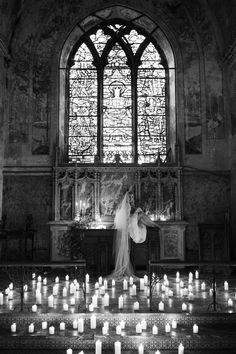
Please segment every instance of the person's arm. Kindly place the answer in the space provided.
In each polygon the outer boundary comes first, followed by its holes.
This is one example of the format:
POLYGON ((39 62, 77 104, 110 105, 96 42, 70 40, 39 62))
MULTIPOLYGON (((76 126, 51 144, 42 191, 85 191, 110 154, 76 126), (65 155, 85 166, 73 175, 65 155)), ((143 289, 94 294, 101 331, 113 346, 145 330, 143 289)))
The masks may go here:
POLYGON ((138 224, 142 224, 149 227, 154 227, 152 228, 156 227, 160 228, 160 226, 149 218, 148 215, 147 215, 143 212, 141 208, 137 208, 136 212, 138 212, 138 224))

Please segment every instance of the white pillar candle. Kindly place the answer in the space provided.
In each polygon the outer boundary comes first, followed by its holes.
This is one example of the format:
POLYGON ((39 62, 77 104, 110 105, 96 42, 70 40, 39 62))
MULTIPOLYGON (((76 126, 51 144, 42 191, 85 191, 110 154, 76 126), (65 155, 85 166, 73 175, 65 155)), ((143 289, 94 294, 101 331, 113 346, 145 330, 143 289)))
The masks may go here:
POLYGON ((8 295, 10 291, 10 289, 8 288, 5 289, 5 294, 8 295))
POLYGON ((121 354, 121 342, 117 341, 114 343, 114 348, 115 354, 121 354))
POLYGON ((54 335, 55 333, 55 327, 54 326, 50 326, 49 329, 49 333, 50 335, 54 335))
POLYGON ((98 299, 97 295, 93 295, 92 298, 92 303, 94 308, 97 308, 98 306, 98 299))
POLYGON ((186 303, 182 303, 182 311, 186 311, 187 310, 187 306, 186 303))
POLYGON ((158 305, 159 312, 160 311, 164 311, 164 303, 161 301, 158 305))
POLYGON ((228 307, 232 307, 233 306, 233 302, 231 298, 229 298, 228 301, 228 307))
POLYGON ((87 283, 90 281, 90 277, 88 273, 87 273, 85 277, 86 284, 87 283))
POLYGON ((96 316, 94 315, 92 315, 90 319, 90 328, 92 329, 96 329, 96 316))
POLYGON ((70 305, 73 306, 75 305, 75 298, 73 296, 70 300, 70 305))
POLYGON ((173 329, 176 329, 177 327, 177 321, 176 320, 172 320, 172 321, 171 325, 173 329))
POLYGON ((3 294, 4 293, 0 292, 0 304, 2 307, 3 303, 3 294))
POLYGON ((128 283, 126 279, 124 279, 123 282, 123 290, 128 290, 128 283))
POLYGON ((131 291, 132 296, 136 296, 136 286, 134 283, 132 286, 132 293, 131 291))
POLYGON ((118 307, 119 309, 123 309, 124 304, 124 300, 122 295, 120 295, 118 299, 118 307))
POLYGON ((36 275, 35 273, 32 273, 32 279, 35 279, 36 275))
POLYGON ((136 312, 137 311, 139 310, 139 302, 138 301, 134 303, 133 308, 136 312))
POLYGON ((28 327, 28 331, 29 333, 33 333, 34 331, 34 325, 32 322, 28 327))
POLYGON ((205 282, 202 282, 201 285, 201 290, 204 291, 206 290, 206 286, 205 282))
POLYGON ((193 327, 193 332, 194 334, 198 333, 198 325, 194 324, 193 327))
POLYGON ((8 294, 8 300, 13 300, 13 292, 11 289, 8 294))
POLYGON ((121 335, 121 330, 122 330, 120 325, 117 325, 116 328, 116 333, 117 335, 121 335))
POLYGON ((62 296, 65 297, 67 296, 67 289, 68 288, 64 287, 62 292, 62 296))
POLYGON ((109 294, 106 293, 104 296, 103 301, 104 299, 104 306, 109 306, 109 294))
POLYGON ((152 333, 153 335, 157 335, 158 333, 158 327, 155 325, 153 325, 152 329, 152 333))
POLYGON ((144 275, 143 279, 144 277, 144 284, 147 285, 148 283, 148 276, 146 275, 144 275))
POLYGON ((68 308, 68 304, 66 303, 64 303, 63 306, 63 311, 67 312, 69 307, 68 308))
POLYGON ((13 283, 10 283, 9 285, 9 289, 12 290, 13 290, 13 283))
POLYGON ((48 306, 49 308, 53 308, 54 304, 54 300, 53 295, 49 295, 51 296, 48 296, 48 306))
POLYGON ((102 329, 102 333, 103 335, 107 335, 108 333, 108 327, 107 326, 103 326, 102 329))
POLYGON ((106 291, 108 288, 108 283, 107 279, 104 279, 104 283, 103 284, 106 291))
POLYGON ((103 295, 105 294, 105 287, 102 285, 100 288, 100 294, 103 295))
POLYGON ((78 324, 77 320, 74 320, 72 324, 73 329, 77 329, 78 328, 78 324))
POLYGON ((178 354, 184 354, 184 347, 182 343, 180 343, 178 347, 178 354))
POLYGON ((141 323, 138 323, 136 326, 136 333, 138 334, 142 333, 142 327, 141 323))
POLYGON ((59 278, 60 277, 56 276, 55 281, 56 284, 60 283, 59 282, 59 278))
POLYGON ((173 292, 170 288, 168 291, 168 295, 169 297, 173 297, 173 292))
POLYGON ((32 306, 32 312, 35 312, 33 313, 37 312, 37 305, 35 304, 33 305, 32 306))
POLYGON ((65 322, 60 322, 59 329, 62 331, 66 330, 65 329, 65 322))
POLYGON ((36 290, 36 303, 37 305, 41 305, 42 303, 42 295, 40 291, 38 290, 36 290))
POLYGON ((83 318, 79 318, 78 321, 78 331, 79 333, 83 333, 84 331, 84 319, 83 318))
POLYGON ((199 271, 197 269, 195 272, 195 279, 199 279, 199 271))
POLYGON ((42 277, 40 276, 38 276, 37 281, 40 282, 42 281, 42 277))
POLYGON ((166 287, 163 283, 161 286, 161 290, 163 293, 166 289, 166 287))
POLYGON ((130 276, 129 281, 130 286, 134 285, 133 284, 133 278, 134 277, 130 276))
POLYGON ((69 348, 68 350, 67 348, 66 354, 72 354, 73 352, 71 348, 69 348))
POLYGON ((115 287, 116 282, 113 278, 112 281, 112 287, 115 287))
POLYGON ((47 278, 44 278, 43 281, 43 285, 46 286, 47 284, 47 278))
POLYGON ((58 295, 58 287, 59 286, 55 285, 53 287, 53 295, 56 296, 58 295))
POLYGON ((74 283, 71 283, 70 286, 70 294, 73 294, 76 290, 74 283))
POLYGON ((43 321, 42 324, 42 328, 43 330, 47 329, 47 321, 43 321))
POLYGON ((28 290, 28 285, 26 283, 23 288, 24 292, 27 292, 28 290))
POLYGON ((144 279, 142 278, 140 278, 140 290, 144 290, 144 279))
POLYGON ((170 333, 171 328, 169 323, 168 322, 165 326, 165 331, 166 333, 170 333))
POLYGON ((141 325, 143 330, 146 330, 147 328, 147 323, 145 319, 141 320, 141 325))
POLYGON ((11 326, 11 333, 16 333, 16 323, 12 323, 11 326))
POLYGON ((138 350, 138 354, 143 354, 144 352, 144 347, 142 343, 140 344, 139 345, 138 350))
POLYGON ((120 323, 121 329, 125 329, 125 321, 123 319, 120 323))
POLYGON ((98 279, 99 286, 100 285, 102 285, 103 281, 103 279, 101 275, 98 279))
POLYGON ((68 273, 65 277, 65 281, 69 281, 69 276, 68 273))
POLYGON ((95 289, 99 289, 99 283, 97 281, 95 284, 95 289))
POLYGON ((89 306, 89 311, 92 312, 94 311, 94 307, 92 302, 89 306))
POLYGON ((226 280, 224 283, 224 290, 227 291, 229 290, 228 282, 226 280))
POLYGON ((102 342, 99 340, 98 339, 95 343, 95 354, 102 354, 102 342))

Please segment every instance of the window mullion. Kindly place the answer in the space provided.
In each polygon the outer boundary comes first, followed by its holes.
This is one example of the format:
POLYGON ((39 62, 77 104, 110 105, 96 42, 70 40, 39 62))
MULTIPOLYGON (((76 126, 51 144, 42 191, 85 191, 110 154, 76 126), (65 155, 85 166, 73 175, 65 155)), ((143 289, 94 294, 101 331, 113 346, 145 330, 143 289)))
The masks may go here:
POLYGON ((103 67, 99 66, 98 66, 97 70, 98 86, 98 90, 97 94, 98 94, 97 114, 97 151, 99 163, 103 161, 103 122, 102 118, 103 104, 103 71, 104 73, 103 67))
POLYGON ((137 116, 138 112, 137 105, 138 104, 137 99, 137 68, 136 66, 132 68, 131 69, 131 77, 132 97, 132 127, 133 127, 132 131, 133 151, 133 162, 136 163, 137 163, 138 159, 138 148, 137 143, 138 145, 138 141, 137 137, 138 133, 137 120, 138 122, 137 116))

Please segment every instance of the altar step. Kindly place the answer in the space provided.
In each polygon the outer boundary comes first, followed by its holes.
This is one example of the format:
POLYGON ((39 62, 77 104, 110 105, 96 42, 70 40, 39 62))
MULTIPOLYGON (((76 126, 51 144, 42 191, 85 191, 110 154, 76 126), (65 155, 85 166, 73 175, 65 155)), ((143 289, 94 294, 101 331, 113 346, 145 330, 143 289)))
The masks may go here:
POLYGON ((231 354, 236 352, 236 314, 216 314, 212 313, 200 315, 152 313, 137 313, 133 314, 121 313, 113 315, 109 313, 101 314, 97 314, 97 326, 96 330, 90 330, 90 320, 91 314, 87 313, 66 315, 60 314, 33 314, 12 313, 10 314, 0 314, 0 353, 10 354, 10 350, 18 354, 24 349, 24 354, 27 354, 26 348, 34 349, 34 354, 38 351, 42 354, 46 354, 49 349, 51 354, 57 349, 57 354, 62 353, 66 354, 66 349, 73 348, 73 354, 83 350, 86 354, 95 353, 95 344, 97 340, 101 340, 104 353, 114 353, 114 341, 121 341, 122 353, 138 353, 138 346, 142 343, 144 347, 144 353, 155 353, 158 349, 162 354, 177 353, 178 345, 182 343, 185 349, 185 353, 196 353, 201 351, 205 354, 210 351, 216 353, 222 353, 225 351, 231 354), (80 334, 72 328, 73 321, 79 318, 84 318, 84 333, 80 334), (142 334, 136 334, 135 327, 144 318, 147 323, 147 329, 143 330, 142 334), (177 322, 177 329, 171 330, 171 333, 165 333, 165 327, 166 323, 170 323, 174 318, 177 322), (47 321, 48 326, 55 326, 55 335, 49 335, 48 330, 42 330, 41 325, 43 321, 47 321), (116 335, 116 327, 122 319, 126 324, 123 335, 116 335), (102 326, 105 321, 109 321, 109 335, 102 335, 102 326), (12 323, 16 323, 17 329, 16 334, 11 334, 10 328, 12 323), (28 325, 34 323, 35 330, 33 334, 28 334, 28 325), (192 327, 195 322, 199 327, 199 334, 193 334, 192 327), (152 326, 155 324, 158 328, 158 335, 152 335, 152 326), (66 331, 60 331, 59 326, 60 322, 65 322, 66 326, 66 331))

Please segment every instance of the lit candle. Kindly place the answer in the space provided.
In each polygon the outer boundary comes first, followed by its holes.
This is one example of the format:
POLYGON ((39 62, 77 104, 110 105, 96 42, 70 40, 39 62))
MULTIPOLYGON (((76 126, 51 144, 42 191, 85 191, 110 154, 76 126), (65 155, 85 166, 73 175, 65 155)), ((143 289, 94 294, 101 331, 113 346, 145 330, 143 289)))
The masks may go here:
POLYGON ((105 286, 102 285, 100 289, 100 293, 101 295, 105 294, 105 286))
POLYGON ((11 333, 16 333, 16 323, 12 323, 11 328, 11 333))
POLYGON ((141 323, 138 323, 136 326, 136 333, 138 334, 142 333, 142 327, 141 323))
POLYGON ((99 340, 98 339, 95 343, 95 354, 101 354, 102 352, 102 342, 99 340))
POLYGON ((95 289, 99 289, 99 283, 97 281, 95 284, 95 289))
POLYGON ((138 350, 138 354, 143 354, 144 352, 144 347, 142 343, 140 344, 139 345, 138 350))
POLYGON ((206 286, 205 282, 202 282, 201 285, 201 290, 204 291, 206 290, 206 286))
POLYGON ((44 286, 47 285, 47 278, 44 278, 43 280, 43 284, 44 286))
POLYGON ((54 326, 50 326, 49 329, 49 333, 50 335, 54 335, 55 333, 55 327, 54 326))
POLYGON ((148 283, 148 276, 146 275, 144 275, 143 279, 144 277, 144 284, 147 285, 148 283))
POLYGON ((35 324, 31 323, 28 328, 28 332, 31 333, 35 332, 34 331, 34 325, 35 324))
POLYGON ((139 309, 139 302, 138 301, 134 303, 133 307, 135 311, 138 311, 139 309))
POLYGON ((195 279, 199 279, 199 271, 196 270, 195 273, 195 279))
POLYGON ((49 295, 51 296, 48 296, 48 306, 49 308, 53 308, 54 304, 54 300, 53 295, 49 295))
POLYGON ((84 331, 84 319, 83 318, 79 318, 78 321, 78 331, 79 333, 83 333, 84 331))
POLYGON ((123 282, 123 290, 128 290, 128 283, 126 279, 124 279, 123 282))
POLYGON ((184 286, 184 283, 181 279, 180 283, 179 283, 181 288, 185 287, 184 286))
POLYGON ((117 341, 114 343, 114 346, 115 354, 121 354, 121 342, 117 341))
POLYGON ((142 278, 140 278, 140 290, 144 290, 144 279, 142 278))
POLYGON ((71 348, 69 348, 68 350, 67 348, 66 354, 72 354, 73 352, 71 348))
POLYGON ((100 285, 102 285, 103 281, 103 279, 101 275, 98 279, 99 286, 100 285))
POLYGON ((35 304, 33 305, 32 306, 32 312, 37 312, 37 305, 35 304))
POLYGON ((58 284, 59 283, 59 279, 58 275, 55 279, 55 283, 58 284))
POLYGON ((184 347, 182 343, 180 343, 178 347, 178 354, 184 354, 184 347))
POLYGON ((168 295, 169 297, 173 297, 173 292, 170 288, 168 291, 168 295))
POLYGON ((147 323, 145 319, 144 318, 141 322, 142 328, 144 330, 148 329, 147 328, 147 323))
POLYGON ((112 287, 115 287, 116 282, 113 278, 112 281, 112 287))
POLYGON ((108 327, 104 325, 102 328, 102 333, 103 335, 107 335, 108 333, 108 327))
POLYGON ((193 333, 196 334, 198 333, 198 325, 194 324, 193 327, 193 333))
POLYGON ((67 312, 68 310, 68 305, 69 304, 65 303, 63 305, 63 311, 67 312))
POLYGON ((136 286, 134 283, 132 286, 131 296, 136 296, 136 286))
POLYGON ((106 293, 104 296, 104 300, 103 298, 104 302, 104 306, 109 306, 109 294, 106 293))
POLYGON ((116 327, 116 333, 117 335, 121 335, 121 327, 122 326, 118 325, 116 327))
POLYGON ((96 316, 94 315, 92 315, 90 319, 90 328, 92 329, 96 329, 96 316))
POLYGON ((77 329, 78 328, 78 324, 77 320, 74 320, 72 325, 73 329, 77 329))
POLYGON ((3 294, 4 293, 0 292, 0 305, 3 305, 3 294))
POLYGON ((228 301, 228 307, 232 307, 233 306, 233 302, 231 298, 229 298, 228 301))
POLYGON ((92 303, 94 308, 97 308, 98 306, 98 299, 97 295, 93 295, 92 298, 92 303))
POLYGON ((28 290, 28 285, 26 283, 23 288, 24 292, 27 292, 28 290))
POLYGON ((125 321, 123 320, 122 319, 120 323, 121 329, 125 329, 125 321))
POLYGON ((107 279, 104 279, 104 284, 103 282, 105 290, 109 289, 108 288, 108 284, 107 279))
POLYGON ((69 275, 66 275, 65 277, 65 281, 69 281, 69 275))
POLYGON ((160 311, 164 311, 164 303, 161 301, 158 305, 159 312, 160 311))
POLYGON ((70 305, 73 306, 75 305, 75 298, 73 296, 70 300, 70 305))
POLYGON ((153 325, 152 329, 152 333, 153 335, 157 335, 158 333, 158 327, 155 325, 153 325))
POLYGON ((124 303, 123 297, 121 294, 118 299, 118 307, 119 309, 123 309, 124 303))
POLYGON ((62 292, 62 296, 65 297, 67 296, 67 289, 68 288, 64 287, 62 292))
POLYGON ((8 300, 13 300, 13 292, 11 289, 8 294, 8 300))
POLYGON ((9 289, 12 290, 13 290, 13 283, 10 283, 9 285, 9 289))
POLYGON ((89 310, 90 312, 94 311, 94 307, 92 302, 89 306, 89 310))
POLYGON ((85 277, 86 284, 87 283, 88 283, 90 279, 90 277, 88 273, 87 273, 85 277))
POLYGON ((40 282, 42 281, 42 277, 40 276, 38 276, 37 281, 40 282))
POLYGON ((64 331, 65 329, 65 322, 60 322, 60 323, 59 327, 60 331, 64 331))
POLYGON ((227 291, 229 290, 228 282, 226 280, 224 283, 224 290, 227 291))
POLYGON ((187 310, 187 306, 186 303, 183 303, 182 306, 182 311, 186 311, 187 310))
POLYGON ((43 330, 47 329, 47 321, 43 321, 42 324, 42 328, 43 330))
POLYGON ((70 286, 70 294, 73 294, 76 290, 74 283, 71 283, 70 286))
POLYGON ((168 322, 165 326, 165 331, 166 333, 170 333, 171 327, 170 329, 170 325, 168 322))
POLYGON ((131 275, 129 279, 130 286, 133 285, 133 277, 131 275))
POLYGON ((42 303, 42 295, 40 291, 41 290, 36 290, 36 303, 37 305, 41 305, 42 303))
POLYGON ((35 273, 32 273, 32 279, 35 279, 36 275, 35 273))

